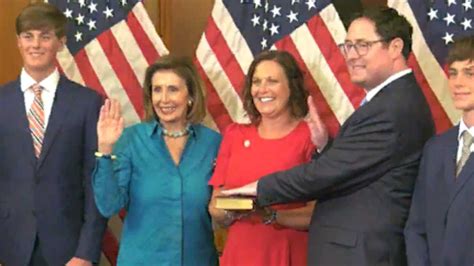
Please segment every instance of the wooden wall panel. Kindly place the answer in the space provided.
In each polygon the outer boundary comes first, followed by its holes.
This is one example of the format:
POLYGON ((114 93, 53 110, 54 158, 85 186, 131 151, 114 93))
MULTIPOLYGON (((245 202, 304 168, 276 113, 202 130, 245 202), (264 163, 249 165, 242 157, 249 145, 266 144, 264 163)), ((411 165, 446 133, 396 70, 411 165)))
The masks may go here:
POLYGON ((194 52, 196 48, 202 33, 206 25, 207 20, 211 12, 215 0, 146 0, 145 5, 154 23, 158 33, 171 53, 181 55, 194 56, 194 52))
POLYGON ((0 76, 0 84, 4 84, 6 82, 15 79, 19 74, 22 63, 21 58, 16 45, 15 22, 16 17, 24 6, 25 7, 29 2, 28 0, 0 0, 0 76))

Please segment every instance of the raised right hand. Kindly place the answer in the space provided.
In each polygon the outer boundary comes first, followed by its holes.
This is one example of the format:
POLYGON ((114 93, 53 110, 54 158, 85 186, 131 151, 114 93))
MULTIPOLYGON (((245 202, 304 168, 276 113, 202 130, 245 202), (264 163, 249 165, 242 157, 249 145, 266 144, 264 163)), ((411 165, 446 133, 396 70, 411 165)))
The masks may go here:
POLYGON ((311 135, 311 139, 313 143, 317 148, 319 150, 323 150, 326 145, 328 141, 328 133, 327 129, 319 115, 319 114, 313 101, 312 96, 308 96, 307 102, 309 109, 309 114, 306 120, 310 130, 311 135))
POLYGON ((121 135, 123 131, 124 127, 124 120, 121 114, 121 108, 119 102, 115 100, 106 99, 105 104, 101 107, 99 119, 97 124, 98 146, 98 151, 105 154, 109 154, 112 153, 113 146, 117 141, 121 135))

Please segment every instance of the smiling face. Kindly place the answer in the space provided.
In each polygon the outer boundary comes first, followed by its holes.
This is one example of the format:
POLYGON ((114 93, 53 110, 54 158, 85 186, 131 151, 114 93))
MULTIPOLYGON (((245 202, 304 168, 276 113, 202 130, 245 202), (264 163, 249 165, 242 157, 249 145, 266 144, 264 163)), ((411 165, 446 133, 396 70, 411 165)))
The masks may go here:
POLYGON ((44 29, 45 30, 30 30, 20 33, 17 37, 17 45, 23 60, 24 67, 27 72, 34 77, 38 76, 43 78, 53 72, 56 67, 55 63, 56 61, 56 54, 64 47, 65 37, 60 39, 56 35, 53 29, 48 30, 44 29))
POLYGON ((189 92, 184 79, 183 79, 171 70, 160 70, 155 72, 152 78, 151 85, 152 94, 151 97, 154 110, 159 119, 161 124, 167 129, 172 130, 180 130, 184 128, 187 123, 186 117, 188 109, 189 92))
POLYGON ((277 62, 270 60, 261 61, 256 67, 252 78, 251 95, 256 108, 260 114, 262 118, 273 118, 282 115, 290 115, 289 105, 288 105, 290 94, 289 84, 283 68, 277 62))
MULTIPOLYGON (((369 48, 366 54, 361 55, 352 49, 346 53, 345 58, 352 82, 368 90, 374 88, 388 78, 392 73, 393 69, 392 56, 387 45, 383 42, 374 42, 369 48)), ((381 37, 376 31, 375 24, 369 19, 363 17, 353 21, 350 25, 345 42, 355 44, 359 42, 373 42, 381 39, 381 37)))
POLYGON ((455 61, 450 64, 448 71, 448 83, 451 95, 455 108, 459 109, 465 113, 469 112, 474 111, 474 60, 465 60, 463 61, 455 61))

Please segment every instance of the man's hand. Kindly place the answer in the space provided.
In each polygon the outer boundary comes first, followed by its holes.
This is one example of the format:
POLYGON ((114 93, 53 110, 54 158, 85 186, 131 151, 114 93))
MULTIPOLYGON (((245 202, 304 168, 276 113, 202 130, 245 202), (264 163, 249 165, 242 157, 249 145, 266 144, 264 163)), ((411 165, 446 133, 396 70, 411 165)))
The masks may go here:
POLYGON ((257 194, 257 187, 258 181, 256 181, 254 182, 238 188, 226 190, 222 190, 221 193, 227 196, 236 195, 243 195, 256 196, 257 194))
POLYGON ((66 266, 92 266, 92 264, 91 262, 77 257, 73 257, 71 260, 66 263, 66 266))
POLYGON ((323 150, 326 145, 328 141, 328 134, 327 129, 321 119, 311 96, 308 96, 307 102, 309 109, 309 114, 306 119, 305 119, 307 123, 311 133, 311 139, 313 143, 319 151, 323 150))

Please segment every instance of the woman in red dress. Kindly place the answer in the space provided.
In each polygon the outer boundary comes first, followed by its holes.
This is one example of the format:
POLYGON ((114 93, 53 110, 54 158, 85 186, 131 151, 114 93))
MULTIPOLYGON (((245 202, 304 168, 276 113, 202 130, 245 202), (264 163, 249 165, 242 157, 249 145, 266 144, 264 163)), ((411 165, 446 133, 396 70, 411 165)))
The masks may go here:
POLYGON ((220 195, 221 188, 229 189, 250 183, 267 174, 284 170, 309 161, 315 149, 308 126, 303 120, 308 112, 306 102, 308 93, 304 86, 303 75, 295 60, 287 51, 266 51, 257 56, 252 63, 247 74, 243 96, 245 109, 249 115, 252 123, 247 125, 233 124, 226 129, 217 159, 215 172, 209 183, 214 187, 212 199, 209 205, 209 211, 216 222, 229 228, 227 238, 220 265, 250 266, 255 265, 290 266, 306 265, 307 243, 307 231, 315 202, 305 202, 274 206, 245 213, 239 213, 215 208, 215 197, 220 195))

